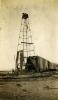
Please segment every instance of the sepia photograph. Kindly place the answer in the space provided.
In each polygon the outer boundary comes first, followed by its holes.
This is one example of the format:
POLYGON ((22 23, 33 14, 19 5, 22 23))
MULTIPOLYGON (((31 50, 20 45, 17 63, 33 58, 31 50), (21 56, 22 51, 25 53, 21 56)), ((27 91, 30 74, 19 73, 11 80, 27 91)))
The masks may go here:
POLYGON ((0 100, 58 100, 58 0, 0 0, 0 100))

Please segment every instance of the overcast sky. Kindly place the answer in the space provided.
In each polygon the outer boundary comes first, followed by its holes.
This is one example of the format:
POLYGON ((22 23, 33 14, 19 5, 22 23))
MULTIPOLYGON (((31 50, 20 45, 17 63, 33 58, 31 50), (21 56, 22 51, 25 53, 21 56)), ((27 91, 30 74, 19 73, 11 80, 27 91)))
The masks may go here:
POLYGON ((16 54, 17 44, 19 32, 20 31, 21 17, 22 12, 27 12, 29 14, 30 22, 30 26, 33 38, 33 42, 35 43, 35 51, 36 55, 38 55, 47 59, 53 62, 54 62, 58 63, 58 0, 0 0, 0 69, 3 70, 15 68, 15 61, 14 57, 16 54))

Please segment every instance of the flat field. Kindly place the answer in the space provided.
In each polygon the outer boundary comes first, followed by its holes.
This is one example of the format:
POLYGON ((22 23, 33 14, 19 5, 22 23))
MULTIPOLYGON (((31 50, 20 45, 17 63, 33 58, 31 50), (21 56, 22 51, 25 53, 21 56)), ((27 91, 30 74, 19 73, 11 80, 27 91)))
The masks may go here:
POLYGON ((36 78, 23 80, 19 80, 15 81, 17 80, 12 81, 8 81, 6 80, 7 81, 2 80, 4 81, 0 81, 0 100, 58 100, 58 78, 52 77, 44 77, 42 78, 36 78))

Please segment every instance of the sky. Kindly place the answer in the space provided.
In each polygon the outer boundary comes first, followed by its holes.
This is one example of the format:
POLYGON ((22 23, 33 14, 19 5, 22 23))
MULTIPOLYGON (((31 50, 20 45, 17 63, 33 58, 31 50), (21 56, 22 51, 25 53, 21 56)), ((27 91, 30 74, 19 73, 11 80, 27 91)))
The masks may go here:
POLYGON ((20 29, 21 21, 22 12, 25 12, 29 14, 29 19, 31 31, 33 41, 35 44, 35 54, 39 56, 43 57, 53 62, 58 63, 58 0, 0 0, 0 70, 9 70, 15 68, 15 59, 17 47, 18 37, 20 33, 20 29))

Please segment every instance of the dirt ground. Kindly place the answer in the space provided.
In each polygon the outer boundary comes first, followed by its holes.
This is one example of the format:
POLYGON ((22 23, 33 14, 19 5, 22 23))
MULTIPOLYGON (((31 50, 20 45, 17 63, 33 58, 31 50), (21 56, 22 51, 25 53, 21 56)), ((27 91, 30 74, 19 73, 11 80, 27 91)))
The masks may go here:
POLYGON ((58 78, 54 79, 56 78, 50 77, 45 77, 47 78, 42 78, 32 79, 28 79, 24 81, 24 80, 19 81, 21 80, 17 81, 7 81, 9 82, 5 81, 1 82, 0 80, 0 100, 58 100, 58 78))

